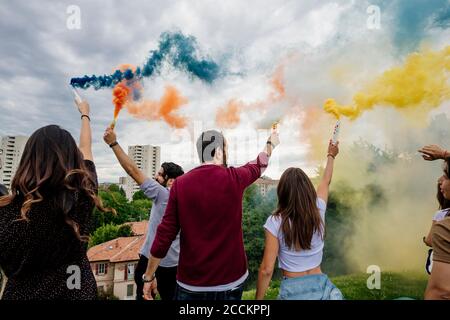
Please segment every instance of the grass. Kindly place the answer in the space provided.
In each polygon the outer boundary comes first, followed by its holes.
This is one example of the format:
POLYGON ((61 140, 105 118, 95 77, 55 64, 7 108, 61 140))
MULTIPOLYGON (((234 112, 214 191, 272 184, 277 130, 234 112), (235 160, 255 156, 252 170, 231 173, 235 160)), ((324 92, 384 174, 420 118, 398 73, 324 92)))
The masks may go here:
MULTIPOLYGON (((360 273, 334 277, 331 278, 332 282, 339 288, 347 300, 391 300, 401 298, 423 299, 423 295, 425 291, 428 279, 428 277, 425 273, 408 271, 403 273, 395 272, 383 272, 381 275, 381 288, 371 290, 367 288, 366 282, 370 274, 360 273)), ((277 299, 279 290, 280 280, 271 281, 271 285, 266 294, 265 299, 270 300, 277 299)), ((253 300, 255 296, 255 289, 251 290, 245 291, 243 295, 243 300, 253 300)))

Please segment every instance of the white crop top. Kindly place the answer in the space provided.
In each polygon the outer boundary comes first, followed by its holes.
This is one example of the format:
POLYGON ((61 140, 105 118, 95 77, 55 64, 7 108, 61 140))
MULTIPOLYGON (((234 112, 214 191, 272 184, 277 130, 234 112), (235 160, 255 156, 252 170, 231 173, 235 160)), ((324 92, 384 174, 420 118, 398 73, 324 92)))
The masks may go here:
MULTIPOLYGON (((279 268, 292 272, 301 272, 315 268, 321 264, 323 253, 324 241, 318 232, 312 235, 311 250, 303 250, 297 251, 289 249, 284 242, 284 237, 280 229, 281 223, 281 217, 272 215, 268 217, 268 218, 264 226, 265 229, 278 238, 279 244, 279 251, 278 256, 279 268)), ((323 222, 325 223, 326 202, 318 197, 317 201, 317 205, 323 222)))

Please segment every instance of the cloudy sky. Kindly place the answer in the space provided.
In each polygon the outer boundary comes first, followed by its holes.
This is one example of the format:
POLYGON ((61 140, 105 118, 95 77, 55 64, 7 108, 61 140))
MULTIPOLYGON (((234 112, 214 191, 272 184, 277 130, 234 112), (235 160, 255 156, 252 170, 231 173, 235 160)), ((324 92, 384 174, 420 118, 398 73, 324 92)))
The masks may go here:
MULTIPOLYGON (((332 97, 348 103, 359 87, 389 68, 402 63, 407 55, 424 47, 439 51, 449 44, 450 6, 448 0, 414 1, 273 1, 136 1, 3 1, 0 5, 0 91, 0 135, 29 135, 39 127, 50 124, 59 124, 78 138, 80 121, 68 85, 70 78, 87 74, 110 74, 120 63, 143 64, 150 50, 156 50, 160 34, 166 31, 179 31, 196 38, 200 52, 217 61, 229 73, 210 85, 190 78, 184 73, 167 67, 157 76, 144 80, 145 98, 159 100, 167 83, 175 86, 190 102, 180 109, 180 114, 189 118, 188 127, 176 130, 161 121, 149 121, 133 118, 123 109, 117 125, 118 140, 124 147, 135 144, 159 145, 162 149, 162 161, 175 161, 189 169, 197 164, 192 144, 203 129, 218 128, 215 119, 216 110, 236 98, 245 105, 265 104, 264 110, 252 109, 242 113, 240 123, 232 128, 222 128, 230 141, 230 155, 233 164, 241 164, 255 156, 263 146, 268 134, 267 123, 281 119, 280 129, 281 145, 275 153, 272 166, 266 173, 276 179, 287 166, 301 166, 310 172, 324 160, 310 157, 313 142, 308 135, 311 130, 322 132, 325 142, 332 132, 334 119, 321 116, 317 123, 302 124, 302 116, 306 109, 321 111, 324 100, 332 97), (287 97, 282 100, 271 101, 271 80, 279 67, 283 68, 282 82, 287 97), (80 9, 80 28, 69 28, 73 12, 69 10, 72 4, 80 9), (377 25, 377 9, 381 15, 377 25)), ((103 131, 112 119, 111 89, 98 90, 88 89, 80 92, 90 103, 93 132, 94 154, 100 180, 114 182, 124 174, 108 147, 102 141, 103 131)), ((399 145, 405 132, 420 135, 421 126, 390 126, 385 123, 402 116, 387 108, 369 112, 356 121, 343 123, 342 136, 349 142, 362 138, 382 147, 399 145)), ((427 116, 443 113, 450 115, 448 101, 444 101, 427 116)))

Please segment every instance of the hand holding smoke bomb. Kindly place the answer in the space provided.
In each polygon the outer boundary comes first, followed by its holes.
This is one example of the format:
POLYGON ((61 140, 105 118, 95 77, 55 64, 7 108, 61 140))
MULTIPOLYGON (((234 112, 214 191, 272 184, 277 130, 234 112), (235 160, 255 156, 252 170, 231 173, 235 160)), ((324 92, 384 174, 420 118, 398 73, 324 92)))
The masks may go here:
POLYGON ((278 127, 279 121, 275 121, 272 125, 271 129, 271 133, 278 133, 278 127))
POLYGON ((75 102, 79 111, 81 115, 89 115, 90 111, 90 107, 87 101, 81 97, 81 96, 75 88, 71 87, 73 94, 74 94, 75 102))
POLYGON ((273 122, 271 129, 271 134, 268 140, 268 144, 270 144, 272 148, 274 148, 280 143, 279 138, 278 127, 279 121, 278 121, 274 123, 273 122))
POLYGON ((335 159, 339 152, 339 141, 336 141, 336 143, 333 143, 331 139, 328 146, 327 157, 327 158, 330 157, 334 159, 335 159))

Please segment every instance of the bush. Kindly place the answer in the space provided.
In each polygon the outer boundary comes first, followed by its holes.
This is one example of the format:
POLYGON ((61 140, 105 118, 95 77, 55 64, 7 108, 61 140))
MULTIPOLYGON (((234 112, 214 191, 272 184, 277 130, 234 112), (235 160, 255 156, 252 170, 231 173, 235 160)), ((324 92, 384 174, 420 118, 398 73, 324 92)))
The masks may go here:
POLYGON ((132 230, 130 225, 122 225, 118 226, 113 224, 108 224, 98 228, 91 236, 89 242, 89 248, 102 243, 121 237, 128 237, 133 236, 132 230))
POLYGON ((97 292, 97 296, 98 300, 120 300, 118 297, 113 294, 113 292, 112 287, 108 287, 108 290, 104 291, 105 290, 98 290, 97 292))

